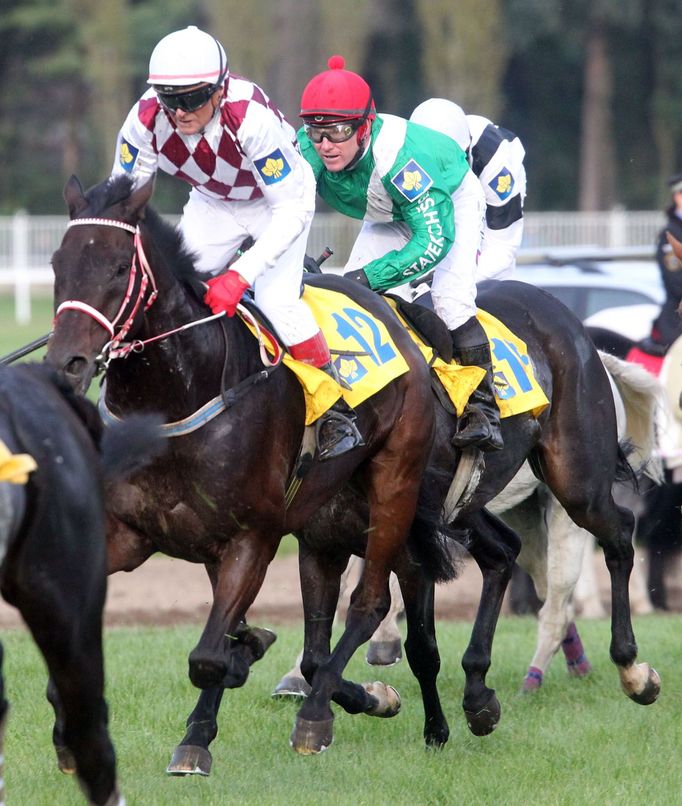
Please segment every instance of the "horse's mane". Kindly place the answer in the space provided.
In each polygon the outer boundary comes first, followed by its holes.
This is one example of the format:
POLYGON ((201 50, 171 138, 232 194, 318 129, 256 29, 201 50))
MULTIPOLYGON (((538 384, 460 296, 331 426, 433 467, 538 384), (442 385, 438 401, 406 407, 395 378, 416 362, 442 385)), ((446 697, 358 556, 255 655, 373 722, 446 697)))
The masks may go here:
MULTIPOLYGON (((196 255, 187 248, 180 230, 162 217, 153 207, 147 206, 141 219, 143 225, 150 233, 156 249, 164 263, 169 266, 174 276, 194 294, 198 299, 202 299, 205 292, 203 282, 195 267, 196 255)), ((88 190, 85 194, 87 206, 78 217, 99 217, 108 209, 116 205, 124 203, 131 195, 133 188, 133 180, 128 174, 122 174, 110 178, 88 190)))

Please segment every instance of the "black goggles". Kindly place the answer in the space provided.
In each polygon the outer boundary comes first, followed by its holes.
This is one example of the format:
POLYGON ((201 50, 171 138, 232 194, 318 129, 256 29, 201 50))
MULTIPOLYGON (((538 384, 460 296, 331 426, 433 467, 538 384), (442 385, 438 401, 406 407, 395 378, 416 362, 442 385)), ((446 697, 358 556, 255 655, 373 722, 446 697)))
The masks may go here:
POLYGON ((326 137, 332 143, 340 143, 348 141, 363 123, 363 120, 356 120, 339 123, 323 125, 317 125, 305 124, 304 129, 307 136, 313 143, 318 144, 326 137))
POLYGON ((206 85, 190 91, 170 93, 156 90, 159 101, 169 112, 174 112, 178 109, 190 113, 199 109, 205 105, 209 100, 218 87, 215 85, 206 85))

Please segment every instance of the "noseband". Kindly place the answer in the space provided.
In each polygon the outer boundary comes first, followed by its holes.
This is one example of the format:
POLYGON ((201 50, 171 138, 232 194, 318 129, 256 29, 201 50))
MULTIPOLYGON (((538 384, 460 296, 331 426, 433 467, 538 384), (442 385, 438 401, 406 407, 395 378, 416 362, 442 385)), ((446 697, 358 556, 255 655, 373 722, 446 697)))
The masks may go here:
POLYGON ((131 327, 142 305, 145 311, 149 309, 158 295, 158 291, 153 273, 144 252, 139 228, 118 220, 102 218, 82 218, 69 221, 66 229, 81 225, 96 225, 113 227, 125 230, 133 235, 133 254, 128 284, 123 300, 114 318, 110 320, 94 307, 80 300, 67 300, 60 304, 55 315, 55 321, 64 310, 76 310, 88 315, 107 331, 111 340, 102 348, 102 358, 108 354, 112 357, 117 347, 124 339, 131 327), (148 286, 152 288, 151 293, 146 299, 148 286), (134 289, 138 286, 136 296, 134 289))

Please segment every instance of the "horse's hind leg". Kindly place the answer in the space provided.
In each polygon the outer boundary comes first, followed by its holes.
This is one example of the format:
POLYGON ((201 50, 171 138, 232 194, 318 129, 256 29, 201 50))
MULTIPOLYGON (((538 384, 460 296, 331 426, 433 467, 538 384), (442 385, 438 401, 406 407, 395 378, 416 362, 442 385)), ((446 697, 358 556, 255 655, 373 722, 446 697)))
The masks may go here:
POLYGON ((504 596, 520 546, 520 539, 506 524, 483 508, 477 512, 458 518, 458 526, 471 529, 470 537, 465 546, 480 568, 483 582, 479 606, 469 644, 462 659, 462 665, 466 676, 463 705, 468 726, 474 735, 485 735, 493 731, 499 721, 501 709, 494 691, 486 686, 485 679, 491 660, 492 643, 504 596))
MULTIPOLYGON (((660 677, 647 663, 636 664, 637 648, 631 621, 628 583, 633 564, 634 552, 632 541, 634 518, 632 512, 616 505, 611 492, 612 480, 603 470, 609 457, 608 445, 604 449, 604 464, 596 468, 594 461, 586 456, 583 463, 574 454, 577 449, 575 437, 568 432, 564 438, 571 440, 571 445, 562 450, 556 444, 552 453, 543 455, 543 472, 548 484, 575 523, 595 536, 604 553, 611 580, 611 658, 618 668, 622 686, 628 697, 641 704, 649 704, 655 701, 660 690, 660 677)), ((614 471, 616 463, 615 451, 612 451, 614 471)), ((596 450, 599 446, 598 439, 592 447, 596 450)))
POLYGON ((442 709, 436 683, 440 667, 440 659, 436 639, 434 612, 434 584, 425 578, 418 568, 404 564, 401 580, 407 624, 407 637, 405 643, 406 656, 411 669, 420 686, 425 715, 424 736, 427 747, 437 748, 443 746, 449 738, 449 727, 442 709))

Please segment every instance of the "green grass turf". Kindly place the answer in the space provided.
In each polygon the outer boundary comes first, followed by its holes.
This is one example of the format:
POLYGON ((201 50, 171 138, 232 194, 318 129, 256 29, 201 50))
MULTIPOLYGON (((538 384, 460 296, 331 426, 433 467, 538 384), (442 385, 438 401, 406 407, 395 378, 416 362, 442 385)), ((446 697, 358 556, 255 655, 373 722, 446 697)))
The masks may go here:
MULTIPOLYGON (((668 806, 679 801, 682 790, 682 720, 680 616, 648 616, 634 621, 640 644, 640 658, 654 663, 664 683, 659 702, 647 707, 635 705, 620 690, 617 672, 608 657, 609 627, 604 621, 581 624, 581 633, 595 672, 584 680, 569 679, 559 656, 555 660, 540 691, 530 696, 518 692, 534 644, 535 622, 529 618, 503 618, 499 624, 488 683, 496 688, 502 705, 502 720, 494 734, 479 739, 468 732, 461 710, 463 675, 459 663, 471 629, 466 623, 440 623, 438 628, 443 666, 438 682, 451 729, 450 741, 441 752, 425 751, 422 739, 422 710, 418 686, 405 662, 388 669, 367 668, 360 651, 350 663, 347 677, 362 681, 381 679, 398 687, 403 699, 402 713, 390 720, 348 715, 335 706, 335 740, 328 752, 316 757, 298 757, 287 744, 298 705, 269 698, 273 686, 290 665, 300 646, 301 630, 298 626, 278 629, 279 640, 254 668, 245 688, 226 692, 219 719, 219 734, 212 746, 214 768, 209 778, 169 778, 163 773, 198 694, 187 679, 187 655, 199 638, 199 627, 111 629, 106 634, 107 688, 123 793, 134 806, 160 806, 182 804, 258 806, 392 804, 517 804, 525 806, 573 806, 577 803, 621 806, 643 802, 668 806)), ((10 631, 4 635, 7 689, 12 705, 6 743, 6 782, 8 803, 42 806, 81 804, 76 782, 57 772, 50 741, 51 711, 44 698, 45 673, 34 646, 22 631, 10 631)))

